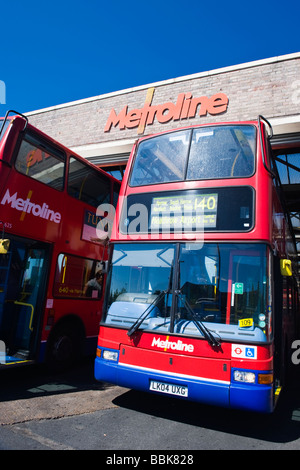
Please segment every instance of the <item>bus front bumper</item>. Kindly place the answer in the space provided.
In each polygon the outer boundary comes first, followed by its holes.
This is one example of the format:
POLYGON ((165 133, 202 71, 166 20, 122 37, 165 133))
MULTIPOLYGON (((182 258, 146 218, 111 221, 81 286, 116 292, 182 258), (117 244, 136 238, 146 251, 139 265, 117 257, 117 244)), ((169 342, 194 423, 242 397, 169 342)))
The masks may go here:
POLYGON ((96 357, 95 362, 94 372, 96 380, 110 383, 127 388, 153 393, 158 393, 164 395, 177 396, 183 399, 191 401, 229 408, 268 413, 272 412, 274 408, 273 391, 273 385, 249 384, 237 383, 232 380, 230 382, 207 379, 200 377, 180 376, 172 376, 165 372, 152 369, 125 365, 118 362, 118 356, 116 355, 117 359, 109 360, 100 357, 96 357))

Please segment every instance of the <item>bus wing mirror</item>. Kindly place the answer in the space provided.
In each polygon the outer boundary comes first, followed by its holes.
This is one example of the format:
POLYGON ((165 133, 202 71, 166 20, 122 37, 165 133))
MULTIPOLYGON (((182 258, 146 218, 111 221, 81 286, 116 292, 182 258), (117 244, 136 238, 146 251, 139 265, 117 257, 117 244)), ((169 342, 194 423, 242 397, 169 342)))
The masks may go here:
POLYGON ((0 254, 7 254, 10 244, 10 240, 8 239, 0 239, 0 254))
POLYGON ((10 241, 9 239, 5 239, 4 236, 5 225, 4 222, 0 221, 0 224, 2 224, 2 236, 0 239, 0 254, 7 254, 10 245, 10 241))
POLYGON ((281 259, 280 262, 280 267, 282 276, 292 276, 292 269, 291 260, 285 259, 281 259))
POLYGON ((101 273, 103 274, 107 274, 108 270, 108 261, 101 261, 101 267, 102 265, 101 273))

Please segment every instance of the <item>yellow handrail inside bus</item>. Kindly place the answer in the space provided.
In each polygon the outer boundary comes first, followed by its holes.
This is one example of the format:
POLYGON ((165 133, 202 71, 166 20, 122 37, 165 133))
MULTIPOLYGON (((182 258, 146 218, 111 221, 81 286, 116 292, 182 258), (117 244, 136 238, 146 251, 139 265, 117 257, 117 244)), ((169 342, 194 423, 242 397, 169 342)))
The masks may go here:
POLYGON ((89 176, 85 176, 82 181, 81 187, 80 188, 79 195, 78 199, 81 200, 82 194, 83 189, 86 181, 88 177, 89 176))
POLYGON ((67 256, 65 255, 63 256, 62 265, 62 270, 63 268, 62 275, 62 284, 64 284, 65 280, 66 271, 67 265, 67 256))
POLYGON ((14 301, 14 304, 19 305, 26 306, 31 308, 31 314, 29 323, 29 327, 30 331, 33 331, 32 323, 33 319, 34 310, 34 306, 31 304, 18 301, 14 301))

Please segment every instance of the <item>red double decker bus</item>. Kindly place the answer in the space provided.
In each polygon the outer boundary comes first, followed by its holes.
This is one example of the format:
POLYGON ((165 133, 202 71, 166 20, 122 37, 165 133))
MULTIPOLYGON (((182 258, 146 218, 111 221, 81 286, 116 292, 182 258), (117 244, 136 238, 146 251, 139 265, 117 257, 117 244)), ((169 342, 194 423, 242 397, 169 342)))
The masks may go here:
POLYGON ((296 254, 294 240, 289 231, 289 222, 282 208, 279 193, 278 175, 270 153, 268 122, 261 117, 257 121, 213 124, 185 128, 140 139, 133 149, 122 185, 111 241, 111 258, 103 316, 100 326, 95 371, 96 379, 140 390, 177 396, 190 400, 227 407, 267 412, 273 411, 283 383, 292 339, 296 336, 298 308, 297 274, 293 266, 296 254))
POLYGON ((0 207, 0 362, 3 367, 35 361, 42 362, 46 360, 52 365, 58 367, 68 364, 82 353, 96 350, 105 279, 106 241, 107 233, 96 233, 97 224, 104 216, 96 213, 99 205, 108 203, 116 205, 120 183, 112 177, 30 125, 26 117, 21 115, 9 116, 9 111, 4 119, 0 120, 0 172, 1 176, 0 207))

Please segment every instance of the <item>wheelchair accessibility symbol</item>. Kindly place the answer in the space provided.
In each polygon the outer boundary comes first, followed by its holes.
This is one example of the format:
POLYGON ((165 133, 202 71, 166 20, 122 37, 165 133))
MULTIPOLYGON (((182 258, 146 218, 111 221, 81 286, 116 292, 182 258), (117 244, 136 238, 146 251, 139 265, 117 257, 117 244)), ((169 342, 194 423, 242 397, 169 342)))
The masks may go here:
POLYGON ((255 346, 249 346, 236 344, 232 344, 232 348, 231 353, 232 357, 243 359, 257 359, 257 347, 255 346))
POLYGON ((250 358, 254 358, 255 354, 255 352, 254 348, 248 347, 246 347, 245 352, 246 357, 250 358))

